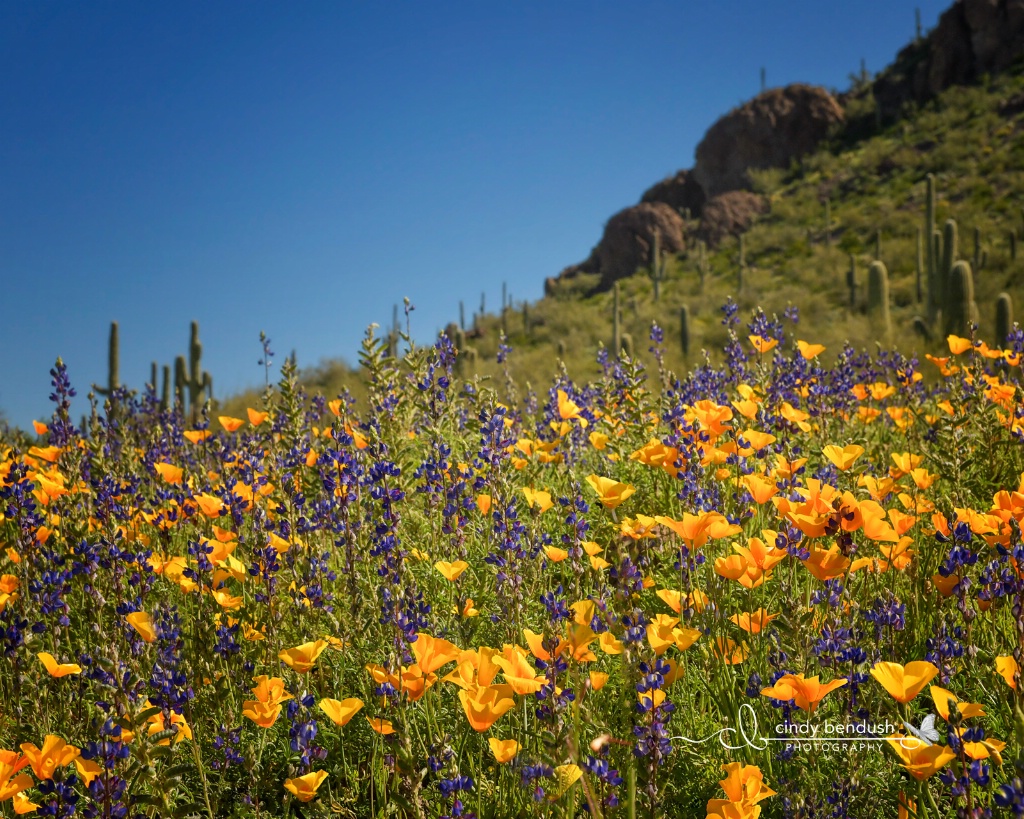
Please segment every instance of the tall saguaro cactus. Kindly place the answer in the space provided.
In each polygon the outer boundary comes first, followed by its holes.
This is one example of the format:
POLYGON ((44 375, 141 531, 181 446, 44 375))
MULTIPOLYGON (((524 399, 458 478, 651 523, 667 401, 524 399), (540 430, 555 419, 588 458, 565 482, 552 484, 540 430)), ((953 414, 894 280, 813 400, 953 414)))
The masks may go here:
POLYGON ((162 370, 162 381, 160 407, 162 411, 168 410, 170 406, 170 365, 163 365, 162 370))
POLYGON ((197 321, 191 321, 188 365, 184 356, 178 356, 175 361, 175 391, 177 399, 184 409, 186 389, 188 393, 188 409, 193 423, 197 419, 200 408, 206 400, 212 399, 212 378, 209 372, 203 371, 201 363, 202 345, 199 339, 199 325, 197 321))
POLYGON ((1008 293, 1004 292, 997 297, 995 315, 995 332, 996 340, 1000 347, 1006 347, 1008 337, 1013 325, 1013 306, 1011 297, 1008 293))
POLYGON ((119 375, 119 326, 117 321, 111 322, 108 347, 108 378, 106 387, 99 387, 93 383, 93 389, 97 394, 110 397, 120 386, 119 375))
POLYGON ((924 258, 923 232, 921 226, 916 229, 916 255, 915 278, 915 295, 917 304, 921 304, 923 299, 924 258))
POLYGON ((851 309, 856 308, 856 294, 857 290, 856 275, 856 262, 854 254, 849 254, 849 266, 846 275, 846 281, 849 293, 849 305, 851 309))
POLYGON ((970 264, 966 261, 960 260, 953 265, 947 285, 947 293, 944 314, 945 333, 966 337, 971 335, 971 326, 977 315, 977 309, 974 298, 973 276, 970 264))
POLYGON ((689 308, 685 304, 680 307, 680 337, 681 347, 684 359, 688 359, 690 346, 690 331, 689 308))
POLYGON ((737 293, 742 292, 744 283, 744 277, 746 265, 746 258, 744 234, 739 234, 739 261, 737 275, 737 293))
POLYGON ((831 223, 831 211, 830 200, 826 198, 824 203, 825 213, 825 244, 826 250, 831 250, 831 234, 832 230, 831 223))
POLYGON ((923 237, 926 244, 927 298, 927 318, 929 322, 934 322, 939 306, 936 299, 937 257, 934 237, 936 229, 935 222, 935 179, 933 174, 928 174, 926 178, 926 189, 925 222, 923 232, 923 237))
POLYGON ((660 301, 660 287, 664 277, 664 264, 662 258, 660 239, 660 231, 654 228, 651 249, 650 270, 649 274, 653 283, 654 302, 660 301))
POLYGON ((868 313, 873 323, 885 338, 890 338, 891 331, 888 272, 883 262, 876 260, 869 266, 867 297, 868 313))
POLYGON ((620 322, 620 291, 619 282, 616 281, 613 288, 613 353, 616 358, 621 354, 622 344, 622 336, 620 322))
POLYGON ((700 291, 703 293, 709 268, 707 256, 707 248, 706 243, 702 240, 697 240, 697 266, 699 278, 700 291))

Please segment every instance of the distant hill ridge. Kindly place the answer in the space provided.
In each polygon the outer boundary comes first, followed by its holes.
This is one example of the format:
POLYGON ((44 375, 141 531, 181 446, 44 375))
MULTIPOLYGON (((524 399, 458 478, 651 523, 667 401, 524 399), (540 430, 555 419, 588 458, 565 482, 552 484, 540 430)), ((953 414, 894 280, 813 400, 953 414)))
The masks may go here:
POLYGON ((754 191, 750 172, 772 168, 785 169, 849 126, 852 133, 865 130, 863 124, 846 116, 849 104, 873 97, 872 118, 878 128, 904 117, 911 106, 927 102, 951 86, 974 82, 986 75, 1006 70, 1024 54, 1024 0, 958 0, 941 15, 934 30, 906 46, 878 77, 836 98, 824 88, 804 84, 768 89, 723 116, 710 127, 695 151, 695 165, 657 183, 644 193, 639 204, 621 210, 608 220, 602 238, 585 261, 571 266, 545 281, 545 295, 555 295, 560 285, 583 274, 598 274, 597 290, 609 290, 616 281, 634 274, 638 268, 649 265, 653 252, 679 253, 687 246, 687 225, 696 222, 695 237, 715 248, 725 237, 743 234, 768 206, 754 191))

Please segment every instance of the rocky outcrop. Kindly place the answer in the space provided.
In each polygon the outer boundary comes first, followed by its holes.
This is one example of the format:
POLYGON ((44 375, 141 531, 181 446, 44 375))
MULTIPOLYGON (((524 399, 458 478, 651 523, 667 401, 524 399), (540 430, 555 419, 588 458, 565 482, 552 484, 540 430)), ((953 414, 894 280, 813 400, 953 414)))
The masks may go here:
POLYGON ((659 202, 664 203, 678 212, 689 211, 692 216, 699 216, 706 200, 704 191, 691 170, 680 170, 675 174, 660 181, 644 192, 640 202, 659 202))
POLYGON ((664 253, 682 253, 685 247, 684 224, 679 212, 664 202, 644 202, 618 212, 608 220, 601 240, 585 262, 565 268, 556 278, 548 278, 545 283, 545 295, 554 295, 559 284, 577 277, 582 273, 601 274, 597 289, 604 290, 611 288, 615 281, 633 275, 639 268, 649 266, 655 231, 659 234, 660 247, 664 253))
POLYGON ((768 90, 719 119, 707 132, 696 150, 696 164, 692 174, 709 199, 725 192, 751 188, 748 170, 777 167, 786 168, 793 161, 814 150, 834 126, 843 120, 843 112, 837 101, 823 88, 800 84, 794 84, 781 88, 768 90))
POLYGON ((610 288, 616 280, 632 275, 639 268, 649 264, 655 231, 660 234, 660 246, 665 253, 680 253, 685 247, 683 219, 673 208, 662 202, 646 202, 623 210, 612 216, 607 223, 601 240, 595 250, 596 270, 601 276, 600 289, 610 288))
POLYGON ((767 210, 767 203, 763 197, 747 191, 730 191, 711 198, 704 207, 701 221, 697 234, 698 238, 703 239, 710 247, 716 247, 726 236, 737 236, 748 230, 756 217, 767 210))
POLYGON ((895 61, 873 84, 872 90, 883 120, 893 120, 901 115, 906 103, 924 103, 952 85, 970 83, 986 73, 997 73, 1007 68, 1024 54, 1024 0, 958 0, 942 14, 936 27, 928 36, 907 46, 899 52, 895 61))

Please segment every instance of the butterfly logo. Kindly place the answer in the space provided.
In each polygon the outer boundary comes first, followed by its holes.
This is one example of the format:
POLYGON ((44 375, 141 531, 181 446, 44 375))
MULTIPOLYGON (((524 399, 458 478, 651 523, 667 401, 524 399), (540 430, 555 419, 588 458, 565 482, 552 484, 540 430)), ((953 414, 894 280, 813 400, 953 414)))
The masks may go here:
POLYGON ((919 727, 915 727, 912 723, 906 722, 903 723, 906 730, 920 741, 926 745, 932 745, 937 743, 940 737, 938 730, 935 727, 936 716, 932 713, 924 717, 919 727))

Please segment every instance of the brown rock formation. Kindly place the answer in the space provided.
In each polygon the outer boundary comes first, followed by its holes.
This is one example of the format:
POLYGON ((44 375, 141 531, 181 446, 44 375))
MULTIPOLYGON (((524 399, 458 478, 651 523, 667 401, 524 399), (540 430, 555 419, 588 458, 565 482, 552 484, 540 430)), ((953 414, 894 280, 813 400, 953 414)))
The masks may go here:
POLYGON ((610 288, 616 280, 632 275, 639 268, 649 264, 654 234, 658 230, 662 252, 673 253, 682 252, 685 246, 683 221, 680 215, 667 204, 660 202, 645 202, 616 213, 607 223, 601 241, 595 249, 596 270, 601 276, 601 289, 610 288))
POLYGON ((901 49, 894 62, 871 87, 885 121, 900 117, 905 104, 925 102, 950 86, 975 81, 986 73, 997 73, 1007 68, 1024 53, 1024 0, 958 0, 942 14, 936 27, 928 36, 901 49))
POLYGON ((719 119, 707 132, 696 150, 696 164, 693 175, 709 199, 730 190, 750 189, 750 182, 747 171, 752 168, 788 167, 792 161, 814 150, 834 125, 843 120, 843 111, 835 99, 824 89, 802 84, 796 84, 766 91, 719 119))
POLYGON ((668 177, 657 183, 644 192, 640 202, 661 202, 668 205, 678 212, 688 209, 694 217, 699 216, 706 199, 704 191, 690 170, 680 170, 675 175, 668 177))
POLYGON ((714 197, 706 203, 697 235, 712 247, 716 246, 727 236, 736 236, 748 230, 756 217, 767 210, 767 204, 762 196, 746 191, 730 191, 714 197))

